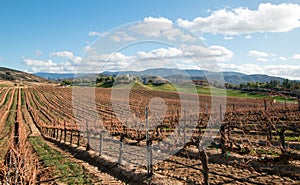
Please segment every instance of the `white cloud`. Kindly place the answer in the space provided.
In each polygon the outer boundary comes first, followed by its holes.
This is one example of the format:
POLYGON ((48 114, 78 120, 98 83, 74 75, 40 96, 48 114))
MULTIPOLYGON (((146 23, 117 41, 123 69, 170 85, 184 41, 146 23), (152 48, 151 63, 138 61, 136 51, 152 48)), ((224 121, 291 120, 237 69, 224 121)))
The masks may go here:
POLYGON ((93 31, 89 31, 88 35, 91 36, 98 36, 99 37, 105 34, 106 33, 97 32, 93 31))
POLYGON ((264 73, 264 69, 260 66, 253 64, 246 64, 240 65, 232 64, 222 63, 217 64, 219 65, 221 71, 234 71, 243 73, 248 74, 262 74, 264 73))
POLYGON ((77 65, 75 63, 68 61, 57 63, 51 60, 44 60, 28 59, 24 59, 22 63, 30 67, 32 72, 49 72, 53 73, 70 72, 75 72, 76 70, 77 65))
POLYGON ((259 58, 256 58, 257 61, 264 62, 268 62, 270 60, 266 58, 257 57, 259 58))
POLYGON ((284 3, 276 5, 269 3, 261 3, 256 10, 250 10, 250 9, 241 7, 229 10, 225 8, 216 11, 207 17, 198 17, 192 20, 192 21, 180 19, 176 20, 178 24, 183 27, 189 29, 194 32, 215 33, 221 34, 232 35, 252 33, 259 32, 287 32, 300 27, 300 5, 296 4, 284 3))
POLYGON ((54 52, 50 54, 52 55, 49 56, 54 57, 58 57, 65 58, 77 64, 81 61, 81 57, 75 56, 72 52, 68 51, 62 51, 58 52, 54 52))
POLYGON ((144 20, 144 22, 160 22, 170 24, 174 23, 172 21, 166 18, 162 17, 154 18, 156 17, 145 17, 144 20))
POLYGON ((288 59, 284 57, 278 57, 280 60, 285 61, 288 59))
POLYGON ((71 59, 75 56, 74 55, 72 52, 68 51, 62 51, 60 52, 55 52, 51 53, 51 57, 61 57, 69 59, 71 59))
POLYGON ((81 57, 75 56, 72 52, 68 51, 62 51, 60 52, 54 52, 50 54, 50 57, 60 57, 65 59, 65 61, 57 62, 54 61, 49 59, 47 60, 42 60, 23 58, 23 59, 22 63, 26 65, 31 67, 31 71, 34 72, 59 72, 57 73, 64 72, 73 72, 75 71, 77 66, 81 61, 82 60, 81 57))
POLYGON ((170 47, 168 48, 161 48, 155 49, 148 51, 139 51, 133 55, 129 55, 129 56, 119 52, 111 54, 102 54, 100 55, 96 53, 90 52, 87 58, 83 59, 79 67, 82 72, 86 72, 106 70, 116 71, 121 70, 143 70, 151 68, 155 68, 159 67, 164 68, 172 68, 176 67, 195 68, 199 67, 199 65, 205 65, 209 64, 211 66, 215 65, 216 66, 214 61, 224 62, 229 60, 233 57, 233 52, 222 46, 212 46, 208 48, 204 46, 199 45, 195 45, 189 46, 183 45, 179 48, 170 47))
POLYGON ((253 37, 251 35, 247 35, 243 38, 247 39, 251 39, 253 37))
POLYGON ((197 37, 201 40, 204 41, 206 40, 205 37, 199 36, 201 37, 197 37))
POLYGON ((225 47, 221 46, 215 46, 217 45, 209 47, 211 51, 212 56, 214 57, 216 61, 224 62, 230 60, 233 56, 233 52, 225 47))
POLYGON ((292 58, 295 60, 300 60, 300 54, 294 54, 292 58))
POLYGON ((145 35, 147 37, 159 37, 161 36, 163 31, 170 30, 172 30, 173 26, 173 22, 171 20, 161 17, 157 18, 151 17, 146 17, 142 22, 137 25, 135 25, 130 29, 137 33, 145 35))
POLYGON ((128 35, 127 33, 123 32, 116 32, 118 33, 114 33, 116 34, 112 36, 111 37, 110 39, 116 42, 129 41, 133 41, 137 40, 133 37, 128 35))
POLYGON ((268 65, 264 67, 266 72, 271 75, 281 76, 282 77, 291 79, 295 79, 300 80, 300 66, 298 65, 268 65))
POLYGON ((28 66, 41 67, 53 67, 58 65, 51 60, 42 60, 28 59, 24 59, 23 63, 28 66))
POLYGON ((225 35, 224 40, 231 40, 235 38, 233 37, 229 36, 231 37, 226 36, 225 35))
POLYGON ((243 73, 248 74, 264 74, 281 77, 284 78, 288 78, 294 80, 300 80, 300 66, 298 65, 269 65, 261 66, 254 64, 243 64, 241 65, 224 63, 220 63, 218 64, 219 66, 221 71, 234 71, 243 73))
POLYGON ((183 57, 184 55, 182 50, 175 48, 167 48, 169 49, 162 48, 158 48, 160 49, 156 49, 149 52, 148 53, 141 51, 137 53, 137 57, 141 59, 160 59, 165 58, 163 59, 170 58, 179 57, 183 57))
POLYGON ((249 51, 248 55, 252 57, 256 57, 260 58, 265 57, 269 57, 269 54, 265 52, 253 50, 252 50, 250 51, 249 51))
POLYGON ((174 39, 179 38, 185 41, 189 41, 193 42, 197 39, 196 38, 190 34, 184 33, 180 29, 175 27, 172 21, 166 18, 162 17, 157 18, 151 17, 145 17, 143 21, 136 25, 132 26, 129 30, 130 30, 138 34, 144 35, 144 36, 148 38, 152 37, 156 38, 161 37, 165 37, 169 40, 176 40, 174 39))

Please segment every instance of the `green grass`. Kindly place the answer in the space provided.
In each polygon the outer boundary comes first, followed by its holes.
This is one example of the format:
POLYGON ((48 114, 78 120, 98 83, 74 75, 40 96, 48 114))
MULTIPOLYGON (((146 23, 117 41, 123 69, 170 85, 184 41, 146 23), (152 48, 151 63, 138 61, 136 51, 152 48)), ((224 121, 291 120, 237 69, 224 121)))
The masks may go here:
POLYGON ((40 98, 35 91, 33 92, 36 99, 40 104, 40 105, 44 107, 45 106, 44 102, 40 100, 40 98))
MULTIPOLYGON (((300 142, 300 136, 285 136, 285 141, 289 141, 300 142)), ((278 136, 274 136, 275 141, 276 140, 279 140, 281 138, 278 136)))
POLYGON ((2 97, 5 92, 4 88, 0 93, 0 97, 2 97))
POLYGON ((158 85, 148 84, 150 85, 146 85, 149 89, 154 90, 170 91, 177 91, 175 86, 174 86, 171 84, 164 84, 158 85))
POLYGON ((3 105, 7 104, 8 101, 10 97, 10 95, 12 91, 11 89, 10 89, 6 96, 4 101, 3 104, 3 105))
MULTIPOLYGON (((260 98, 264 99, 264 98, 277 100, 275 101, 280 102, 285 102, 285 101, 288 103, 292 102, 296 102, 295 101, 294 99, 289 99, 282 97, 270 97, 270 96, 257 93, 253 93, 245 92, 238 90, 227 89, 227 90, 222 89, 213 87, 203 87, 191 85, 181 84, 164 84, 156 85, 150 84, 144 85, 144 84, 140 82, 136 82, 133 84, 118 84, 113 86, 113 88, 135 88, 139 89, 139 88, 151 90, 157 90, 175 92, 177 91, 185 93, 189 93, 193 94, 197 93, 201 95, 225 96, 229 97, 244 98, 260 98)), ((97 87, 106 87, 101 85, 97 87)))
POLYGON ((5 123, 5 125, 3 129, 0 133, 0 145, 1 149, 0 158, 1 158, 6 154, 8 147, 7 142, 10 134, 12 130, 13 126, 15 122, 16 117, 16 113, 15 111, 17 107, 17 103, 18 93, 15 93, 13 98, 13 102, 10 108, 10 111, 7 119, 5 123))
POLYGON ((66 157, 58 151, 52 148, 43 141, 41 137, 37 136, 32 136, 34 137, 29 137, 29 141, 38 155, 39 159, 43 161, 45 166, 49 167, 54 169, 53 174, 56 178, 57 176, 57 181, 64 183, 70 184, 92 184, 92 180, 91 182, 92 177, 90 175, 86 174, 83 167, 77 163, 74 162, 70 159, 66 157))
POLYGON ((24 89, 21 89, 21 105, 26 105, 25 96, 24 89))
POLYGON ((267 150, 259 148, 254 151, 258 154, 261 154, 270 155, 274 157, 278 157, 279 155, 276 151, 271 149, 272 150, 267 150))
POLYGON ((15 111, 17 107, 17 93, 15 93, 13 98, 13 102, 11 106, 9 111, 10 111, 4 127, 0 134, 0 140, 6 137, 11 131, 13 124, 15 123, 16 113, 15 111))
POLYGON ((0 84, 0 87, 11 87, 8 85, 4 84, 0 84))
POLYGON ((8 137, 4 137, 6 138, 0 139, 0 148, 1 146, 0 155, 0 160, 2 160, 5 156, 8 150, 8 145, 6 144, 8 141, 8 137))

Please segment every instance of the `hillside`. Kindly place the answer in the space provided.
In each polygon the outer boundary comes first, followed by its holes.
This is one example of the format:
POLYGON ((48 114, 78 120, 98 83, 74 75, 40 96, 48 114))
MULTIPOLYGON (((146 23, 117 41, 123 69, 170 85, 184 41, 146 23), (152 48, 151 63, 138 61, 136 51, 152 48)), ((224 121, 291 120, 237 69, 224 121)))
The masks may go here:
POLYGON ((49 82, 43 78, 39 77, 35 75, 20 71, 12 69, 1 67, 0 68, 0 84, 7 86, 10 86, 16 84, 22 85, 27 84, 45 83, 49 82))

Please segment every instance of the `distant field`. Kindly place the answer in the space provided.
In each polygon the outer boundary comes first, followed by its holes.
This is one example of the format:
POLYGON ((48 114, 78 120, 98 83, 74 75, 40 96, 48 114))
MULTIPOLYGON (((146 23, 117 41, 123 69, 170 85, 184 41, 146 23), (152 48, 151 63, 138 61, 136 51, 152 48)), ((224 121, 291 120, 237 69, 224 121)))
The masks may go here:
MULTIPOLYGON (((143 88, 149 90, 154 90, 173 91, 177 91, 188 93, 194 93, 194 92, 196 88, 197 93, 203 95, 211 95, 211 88, 209 87, 192 86, 182 85, 176 85, 177 89, 176 89, 174 85, 170 84, 166 84, 156 85, 151 84, 145 85, 140 82, 136 82, 134 85, 134 88, 143 88)), ((254 93, 248 93, 237 90, 226 90, 226 96, 230 97, 245 98, 264 98, 273 99, 279 102, 293 102, 296 100, 283 97, 271 97, 267 95, 260 94, 254 93)), ((224 94, 224 90, 222 89, 217 88, 213 88, 213 94, 219 96, 225 95, 224 94)), ((131 86, 127 84, 119 84, 113 87, 116 88, 127 88, 131 86)))

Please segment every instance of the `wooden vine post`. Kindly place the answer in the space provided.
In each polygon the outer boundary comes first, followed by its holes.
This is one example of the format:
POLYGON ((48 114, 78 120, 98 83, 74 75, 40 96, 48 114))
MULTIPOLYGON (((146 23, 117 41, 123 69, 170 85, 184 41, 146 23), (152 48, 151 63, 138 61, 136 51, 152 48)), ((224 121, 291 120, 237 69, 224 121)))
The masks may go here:
POLYGON ((285 127, 287 126, 282 126, 282 127, 279 133, 280 141, 280 146, 282 153, 285 153, 286 151, 286 147, 285 144, 286 146, 285 141, 285 134, 284 134, 287 128, 285 127))
POLYGON ((298 96, 298 109, 300 112, 300 96, 298 96))
POLYGON ((79 148, 80 144, 80 131, 78 129, 77 137, 78 135, 77 140, 77 145, 79 148))
POLYGON ((71 129, 70 141, 70 145, 72 145, 73 139, 73 129, 71 129))
POLYGON ((89 127, 87 119, 86 121, 86 127, 87 141, 86 151, 90 150, 90 138, 89 127))
POLYGON ((152 142, 150 138, 149 140, 149 121, 148 119, 149 109, 147 106, 145 111, 146 119, 146 137, 147 151, 146 155, 147 161, 147 174, 148 176, 152 176, 153 174, 153 161, 152 146, 152 142))
POLYGON ((100 157, 102 155, 103 147, 103 133, 101 130, 100 135, 100 140, 99 151, 100 157))
POLYGON ((67 131, 66 126, 66 122, 64 122, 64 143, 66 143, 67 137, 67 131))
POLYGON ((267 142, 270 146, 271 144, 271 142, 273 138, 272 133, 272 123, 268 122, 267 125, 267 142))
POLYGON ((223 124, 222 109, 222 105, 220 105, 220 122, 221 126, 220 130, 221 136, 221 144, 222 154, 225 154, 226 152, 225 146, 226 142, 225 135, 225 125, 223 124))
POLYGON ((209 172, 208 163, 208 159, 207 155, 204 150, 204 148, 199 142, 199 154, 203 169, 202 173, 204 178, 204 183, 205 185, 209 185, 209 172))
POLYGON ((267 101, 268 100, 264 99, 264 110, 267 111, 267 101))
POLYGON ((62 134, 63 130, 61 128, 60 130, 60 142, 62 139, 62 134))
POLYGON ((124 134, 121 134, 120 140, 119 151, 118 164, 121 164, 122 162, 123 148, 123 146, 124 134))

